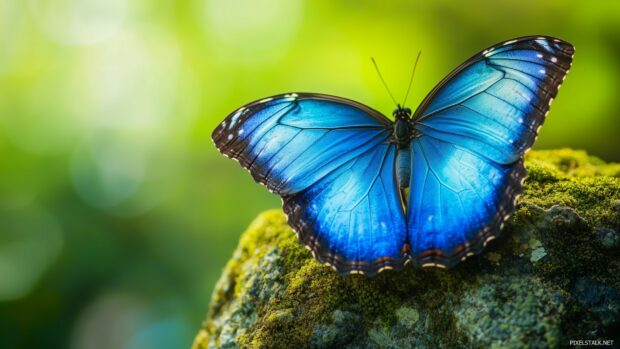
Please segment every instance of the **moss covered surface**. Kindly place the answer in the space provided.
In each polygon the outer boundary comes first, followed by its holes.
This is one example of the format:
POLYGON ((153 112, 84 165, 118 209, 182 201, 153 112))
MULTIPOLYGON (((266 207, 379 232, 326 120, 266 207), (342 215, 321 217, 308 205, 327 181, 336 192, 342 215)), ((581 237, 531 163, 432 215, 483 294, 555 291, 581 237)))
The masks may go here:
POLYGON ((208 317, 196 338, 194 348, 343 348, 566 347, 569 339, 620 339, 620 245, 618 235, 620 226, 620 165, 607 164, 583 152, 564 149, 551 151, 531 151, 527 157, 528 178, 516 212, 508 222, 500 238, 490 244, 485 252, 462 263, 451 270, 416 270, 410 267, 398 272, 386 271, 373 278, 358 275, 338 276, 331 268, 318 264, 298 242, 280 209, 261 213, 243 235, 236 251, 224 270, 213 294, 208 317))

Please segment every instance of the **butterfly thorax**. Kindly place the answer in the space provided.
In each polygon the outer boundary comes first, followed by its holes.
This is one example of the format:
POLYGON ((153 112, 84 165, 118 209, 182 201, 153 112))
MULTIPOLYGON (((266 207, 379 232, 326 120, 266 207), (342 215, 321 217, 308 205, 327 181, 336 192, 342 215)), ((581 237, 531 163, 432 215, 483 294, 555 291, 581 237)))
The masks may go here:
POLYGON ((393 111, 393 116, 395 117, 395 121, 393 125, 393 129, 392 142, 396 144, 399 149, 404 149, 409 147, 411 131, 410 127, 411 115, 411 110, 408 108, 401 108, 399 105, 398 108, 393 111))

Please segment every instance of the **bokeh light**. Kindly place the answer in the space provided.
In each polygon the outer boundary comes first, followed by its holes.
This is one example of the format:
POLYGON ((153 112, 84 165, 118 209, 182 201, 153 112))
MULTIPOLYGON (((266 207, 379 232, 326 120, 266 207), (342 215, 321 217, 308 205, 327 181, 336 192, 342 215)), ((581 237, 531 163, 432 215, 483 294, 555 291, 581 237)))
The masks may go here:
POLYGON ((303 1, 297 0, 208 0, 197 2, 203 7, 201 12, 203 16, 199 18, 203 23, 205 35, 214 41, 212 55, 228 60, 233 60, 240 63, 255 64, 259 62, 266 63, 270 60, 279 58, 291 44, 302 22, 303 1))
POLYGON ((80 45, 93 44, 104 40, 113 35, 122 27, 127 14, 130 1, 126 0, 30 0, 32 14, 44 33, 63 44, 80 45))
POLYGON ((167 117, 173 118, 169 110, 176 97, 178 74, 180 59, 176 41, 171 35, 164 31, 146 27, 129 28, 118 35, 99 45, 86 48, 82 51, 73 74, 70 87, 76 99, 73 112, 88 120, 91 127, 96 130, 100 127, 138 128, 143 131, 141 137, 135 137, 139 143, 147 133, 159 130, 167 117))
POLYGON ((157 307, 153 309, 152 305, 141 298, 132 294, 115 292, 105 292, 91 304, 87 305, 78 318, 70 343, 70 349, 106 349, 110 348, 129 349, 140 349, 144 348, 157 349, 166 349, 176 347, 182 344, 189 345, 192 334, 189 330, 190 325, 162 310, 157 307))

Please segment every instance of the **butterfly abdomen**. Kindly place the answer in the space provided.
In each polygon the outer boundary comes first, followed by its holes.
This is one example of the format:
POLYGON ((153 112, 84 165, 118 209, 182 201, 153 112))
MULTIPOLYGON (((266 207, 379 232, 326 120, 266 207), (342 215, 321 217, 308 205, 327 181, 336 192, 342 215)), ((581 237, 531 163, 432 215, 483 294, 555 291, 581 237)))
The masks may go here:
POLYGON ((410 167, 411 169, 411 153, 408 147, 407 149, 399 149, 398 151, 396 164, 397 170, 397 176, 400 189, 408 188, 409 186, 411 172, 410 167))

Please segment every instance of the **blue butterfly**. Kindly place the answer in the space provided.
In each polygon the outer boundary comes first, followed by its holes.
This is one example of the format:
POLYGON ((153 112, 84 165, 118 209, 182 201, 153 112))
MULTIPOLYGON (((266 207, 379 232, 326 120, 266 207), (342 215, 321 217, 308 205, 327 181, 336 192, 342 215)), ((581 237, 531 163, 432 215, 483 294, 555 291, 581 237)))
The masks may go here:
POLYGON ((514 210, 525 174, 523 155, 532 145, 563 80, 570 68, 575 48, 567 42, 547 36, 528 36, 514 39, 495 45, 475 55, 454 70, 436 86, 415 111, 399 106, 393 113, 394 121, 358 102, 329 95, 310 93, 292 93, 270 97, 247 104, 230 114, 213 132, 212 139, 221 153, 236 160, 249 171, 255 180, 282 197, 284 211, 302 243, 311 250, 317 260, 331 266, 340 274, 359 273, 371 276, 385 269, 399 269, 409 262, 418 267, 451 267, 470 256, 480 253, 484 246, 499 234, 504 222, 514 210))

